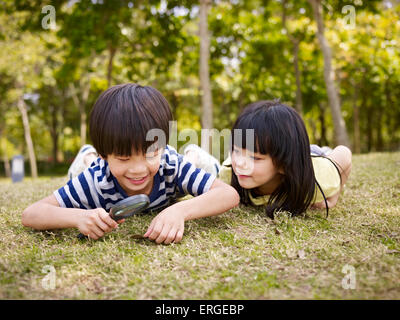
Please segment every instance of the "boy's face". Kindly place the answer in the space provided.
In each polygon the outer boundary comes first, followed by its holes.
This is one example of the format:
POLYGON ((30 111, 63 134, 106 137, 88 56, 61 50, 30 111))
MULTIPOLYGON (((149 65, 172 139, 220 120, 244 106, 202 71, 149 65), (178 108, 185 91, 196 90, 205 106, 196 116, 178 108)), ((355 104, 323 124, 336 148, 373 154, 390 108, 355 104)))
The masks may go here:
POLYGON ((161 157, 164 149, 151 149, 155 151, 148 150, 145 154, 132 152, 131 156, 120 156, 113 154, 109 155, 106 159, 109 165, 111 172, 118 181, 121 186, 126 192, 130 196, 138 194, 150 194, 153 186, 153 179, 159 169, 161 157))

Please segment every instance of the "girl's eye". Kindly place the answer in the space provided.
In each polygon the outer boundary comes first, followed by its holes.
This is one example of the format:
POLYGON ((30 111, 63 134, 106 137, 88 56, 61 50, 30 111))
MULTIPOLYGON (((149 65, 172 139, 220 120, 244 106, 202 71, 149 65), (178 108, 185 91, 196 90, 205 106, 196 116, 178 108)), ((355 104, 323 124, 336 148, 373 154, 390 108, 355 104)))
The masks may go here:
POLYGON ((117 160, 124 162, 128 161, 130 159, 128 158, 125 159, 124 157, 124 159, 120 158, 117 160))
POLYGON ((253 160, 261 160, 263 159, 257 156, 248 155, 247 153, 242 152, 242 151, 235 148, 233 149, 233 153, 237 154, 241 154, 241 155, 249 158, 253 160))

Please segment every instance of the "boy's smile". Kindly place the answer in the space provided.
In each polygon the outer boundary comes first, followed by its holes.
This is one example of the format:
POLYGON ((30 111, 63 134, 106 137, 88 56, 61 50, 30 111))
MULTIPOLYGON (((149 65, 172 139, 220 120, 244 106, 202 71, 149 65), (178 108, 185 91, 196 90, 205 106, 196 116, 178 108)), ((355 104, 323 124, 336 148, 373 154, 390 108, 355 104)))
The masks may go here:
POLYGON ((144 176, 146 177, 136 178, 132 178, 126 177, 132 184, 136 185, 140 185, 144 183, 147 179, 148 175, 144 176))
POLYGON ((151 193, 153 185, 153 179, 159 169, 161 157, 163 149, 159 149, 155 151, 148 152, 144 155, 132 151, 131 156, 120 156, 113 154, 109 155, 106 159, 109 165, 111 172, 125 191, 128 196, 139 194, 145 194, 149 195, 151 193))

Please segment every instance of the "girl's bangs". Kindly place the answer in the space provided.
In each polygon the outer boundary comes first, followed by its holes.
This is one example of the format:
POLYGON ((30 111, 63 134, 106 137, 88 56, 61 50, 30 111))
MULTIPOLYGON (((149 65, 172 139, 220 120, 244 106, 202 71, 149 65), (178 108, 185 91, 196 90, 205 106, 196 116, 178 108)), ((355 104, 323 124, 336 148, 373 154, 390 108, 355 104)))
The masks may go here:
POLYGON ((247 117, 243 117, 239 119, 233 128, 232 133, 232 149, 234 145, 239 148, 245 149, 251 152, 263 154, 270 154, 269 131, 267 125, 262 118, 258 117, 252 117, 250 113, 247 117))

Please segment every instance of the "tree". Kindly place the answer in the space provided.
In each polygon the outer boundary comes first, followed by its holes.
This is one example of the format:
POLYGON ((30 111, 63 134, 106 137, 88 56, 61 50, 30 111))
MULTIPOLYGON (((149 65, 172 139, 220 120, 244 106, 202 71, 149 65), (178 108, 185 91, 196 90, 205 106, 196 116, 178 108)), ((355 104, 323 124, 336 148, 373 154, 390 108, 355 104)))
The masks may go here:
POLYGON ((2 63, 0 66, 0 72, 11 77, 14 88, 8 91, 9 98, 18 109, 22 118, 26 146, 27 146, 32 178, 37 178, 37 167, 35 151, 31 135, 31 131, 27 107, 24 99, 24 95, 37 86, 39 79, 39 71, 44 62, 44 46, 40 43, 40 39, 34 37, 29 33, 25 33, 19 34, 17 25, 18 19, 16 15, 12 16, 7 16, 3 14, 0 18, 5 27, 8 32, 2 32, 3 36, 2 41, 4 45, 0 53, 0 59, 2 63), (25 54, 29 51, 30 55, 25 54))
POLYGON ((293 56, 293 62, 295 74, 296 82, 296 101, 295 108, 299 114, 303 114, 303 106, 301 86, 301 73, 299 65, 299 51, 300 43, 304 37, 302 32, 299 36, 299 31, 292 35, 292 31, 288 29, 288 25, 287 20, 288 17, 287 12, 287 0, 282 0, 282 23, 283 27, 287 34, 292 44, 293 56))
POLYGON ((348 146, 350 145, 345 122, 341 113, 341 108, 338 91, 335 86, 334 79, 334 71, 332 67, 332 52, 328 42, 327 41, 324 34, 324 24, 321 0, 308 0, 312 7, 314 15, 314 18, 317 24, 317 36, 320 44, 324 59, 324 76, 327 92, 329 103, 331 110, 334 126, 335 136, 337 144, 348 146))
POLYGON ((25 136, 25 141, 28 149, 28 153, 30 162, 31 171, 31 175, 34 179, 38 177, 37 165, 36 161, 36 157, 34 149, 33 141, 32 140, 30 127, 28 114, 25 102, 23 98, 23 94, 18 97, 17 105, 22 117, 23 124, 25 136))
MULTIPOLYGON (((200 79, 202 106, 202 127, 205 129, 212 129, 213 127, 212 98, 210 82, 209 67, 210 38, 209 34, 207 18, 208 18, 208 11, 211 4, 211 0, 200 0, 199 26, 200 46, 200 79)), ((202 141, 202 147, 208 151, 209 141, 202 141)))
POLYGON ((332 95, 326 82, 332 81, 339 103, 339 112, 355 151, 391 150, 400 146, 400 108, 396 108, 400 100, 400 77, 398 47, 400 30, 398 4, 373 0, 369 1, 349 0, 315 1, 325 7, 320 16, 323 24, 311 23, 314 15, 309 0, 239 0, 207 1, 207 28, 208 44, 202 45, 204 37, 200 35, 200 0, 79 1, 57 0, 52 1, 57 13, 57 31, 42 30, 40 8, 47 4, 45 0, 5 0, 6 13, 1 15, 0 40, 3 49, 0 53, 0 111, 4 117, 0 118, 0 130, 2 134, 2 156, 27 151, 21 111, 17 107, 18 98, 27 94, 40 94, 37 105, 25 99, 32 140, 39 161, 62 151, 66 157, 72 157, 86 138, 87 113, 99 93, 114 83, 133 82, 154 86, 162 92, 170 102, 179 130, 190 127, 200 131, 201 127, 229 128, 246 105, 257 100, 278 98, 283 102, 301 111, 312 143, 334 145, 336 126, 331 107, 332 95), (206 126, 203 104, 205 97, 200 62, 207 55, 208 90, 213 124, 206 126), (356 30, 346 29, 343 8, 349 5, 357 10, 356 30), (323 50, 321 44, 321 30, 328 46, 328 50, 323 50), (208 47, 205 55, 201 54, 199 47, 208 47), (325 72, 330 63, 331 72, 325 72))

